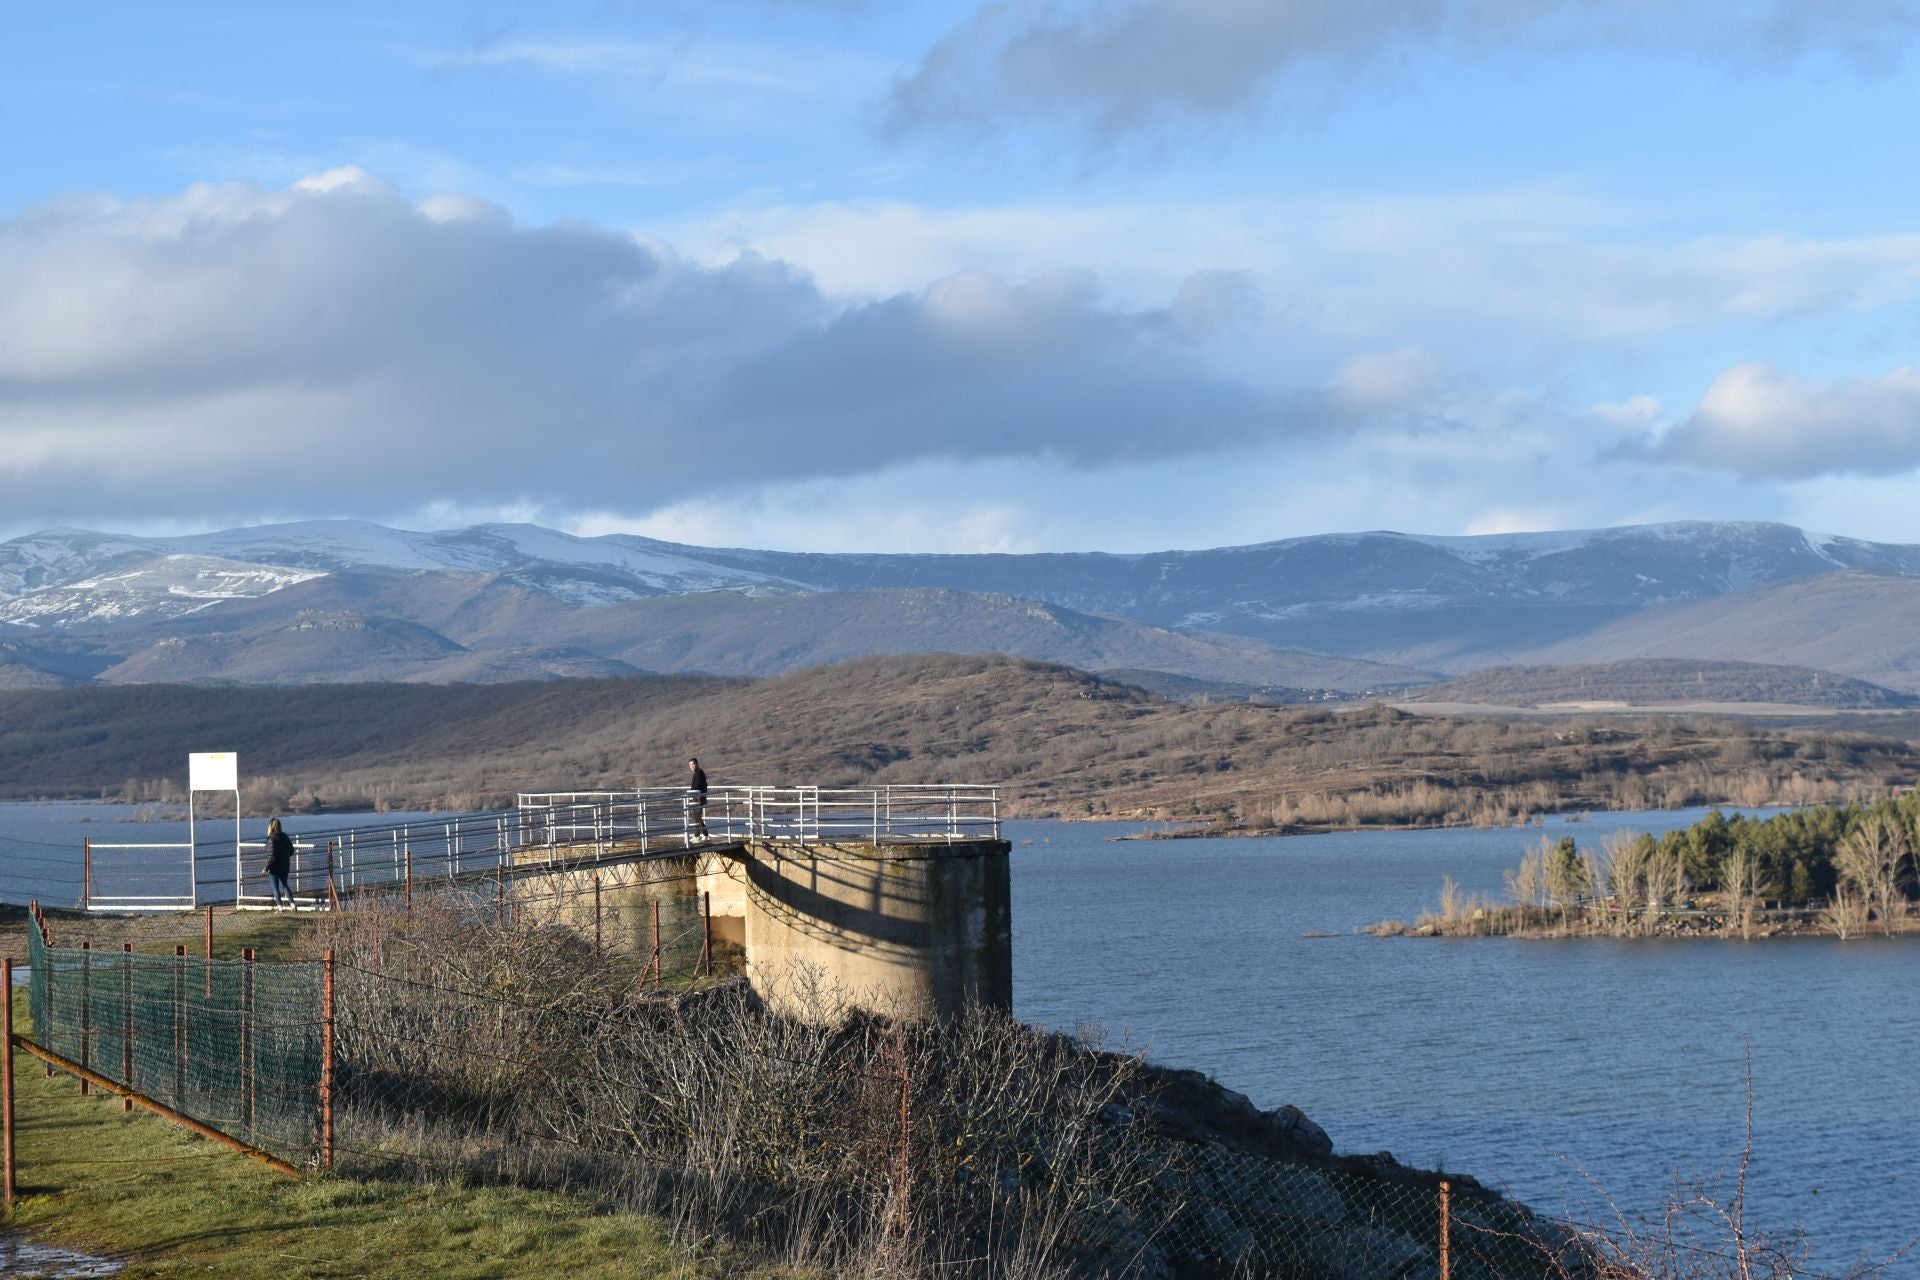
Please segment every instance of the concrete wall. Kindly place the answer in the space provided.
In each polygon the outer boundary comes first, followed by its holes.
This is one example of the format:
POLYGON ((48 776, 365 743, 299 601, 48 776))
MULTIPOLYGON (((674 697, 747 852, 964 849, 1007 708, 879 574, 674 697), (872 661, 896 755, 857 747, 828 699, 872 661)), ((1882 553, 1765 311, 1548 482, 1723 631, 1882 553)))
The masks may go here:
POLYGON ((572 897, 564 909, 569 924, 590 936, 593 926, 592 882, 600 878, 604 945, 639 953, 649 946, 652 901, 661 902, 664 937, 699 919, 701 893, 708 895, 714 939, 745 946, 749 982, 769 1005, 795 1016, 829 1015, 838 1000, 892 1016, 945 1015, 972 1001, 1012 1009, 1009 846, 1005 841, 981 840, 947 844, 790 844, 771 840, 644 863, 615 863, 555 870, 538 879, 572 897))
POLYGON ((908 1017, 950 1013, 970 1001, 1011 1009, 1012 1000, 1009 844, 985 839, 953 844, 814 844, 750 843, 737 867, 743 885, 748 976, 758 993, 777 1009, 803 1017, 817 1013, 811 984, 874 1012, 908 1017))

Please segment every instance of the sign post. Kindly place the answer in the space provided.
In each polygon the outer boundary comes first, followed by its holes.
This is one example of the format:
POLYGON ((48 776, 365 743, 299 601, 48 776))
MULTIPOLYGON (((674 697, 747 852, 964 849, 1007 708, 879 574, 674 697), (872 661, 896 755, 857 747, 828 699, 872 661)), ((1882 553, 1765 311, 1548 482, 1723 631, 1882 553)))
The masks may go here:
POLYGON ((234 797, 236 897, 238 903, 241 884, 241 823, 238 780, 237 754, 230 752, 189 753, 189 875, 192 906, 198 908, 194 801, 199 792, 231 792, 234 797))

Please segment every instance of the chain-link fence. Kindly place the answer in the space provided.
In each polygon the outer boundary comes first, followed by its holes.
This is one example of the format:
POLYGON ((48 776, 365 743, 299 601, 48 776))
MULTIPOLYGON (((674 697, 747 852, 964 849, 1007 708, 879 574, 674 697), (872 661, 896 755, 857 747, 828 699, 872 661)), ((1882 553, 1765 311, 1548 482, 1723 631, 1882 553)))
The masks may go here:
POLYGON ((127 945, 115 950, 48 945, 39 927, 28 928, 33 1038, 40 1047, 92 1073, 298 1167, 317 1163, 321 1154, 325 1027, 322 966, 315 964, 260 964, 187 955, 183 946, 173 956, 140 954, 127 945))

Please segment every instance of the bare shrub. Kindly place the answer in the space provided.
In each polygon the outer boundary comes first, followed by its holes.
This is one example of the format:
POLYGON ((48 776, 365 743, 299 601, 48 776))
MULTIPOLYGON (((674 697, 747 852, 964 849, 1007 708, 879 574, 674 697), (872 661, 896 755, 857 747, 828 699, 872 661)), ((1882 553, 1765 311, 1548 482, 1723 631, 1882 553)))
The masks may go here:
POLYGON ((1760 875, 1758 860, 1753 851, 1744 845, 1739 845, 1726 855, 1721 870, 1721 879, 1727 902, 1729 928, 1738 928, 1743 938, 1750 938, 1757 902, 1757 889, 1760 875))
POLYGON ((781 1263, 840 1274, 1048 1274, 1099 1251, 1145 1247, 1146 1231, 1123 1206, 1160 1171, 1151 1147, 1137 1140, 1130 1120, 1143 1076, 1137 1057, 1100 1051, 1093 1038, 1040 1031, 980 1007, 937 1022, 905 1023, 862 1014, 808 970, 793 970, 782 1003, 809 1009, 808 1019, 775 1016, 742 982, 673 993, 655 992, 599 957, 551 912, 501 913, 490 903, 446 893, 416 896, 413 911, 354 911, 326 921, 312 945, 334 948, 339 985, 340 1147, 348 1167, 590 1188, 662 1215, 685 1243, 721 1234, 781 1263))
POLYGON ((1878 920, 1886 933, 1893 933, 1898 915, 1904 915, 1904 899, 1899 890, 1900 870, 1908 855, 1911 843, 1906 826, 1888 814, 1873 811, 1860 821, 1840 842, 1834 854, 1835 869, 1841 879, 1849 882, 1878 920))
POLYGON ((1843 879, 1836 887, 1828 903, 1817 915, 1819 926, 1843 940, 1865 931, 1869 918, 1868 900, 1855 885, 1843 879))

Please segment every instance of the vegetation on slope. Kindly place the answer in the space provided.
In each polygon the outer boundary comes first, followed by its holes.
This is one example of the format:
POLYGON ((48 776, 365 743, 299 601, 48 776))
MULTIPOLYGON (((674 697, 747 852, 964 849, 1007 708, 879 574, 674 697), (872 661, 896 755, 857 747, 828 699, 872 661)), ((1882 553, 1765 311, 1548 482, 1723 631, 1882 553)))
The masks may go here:
MULTIPOLYGON (((6 1225, 30 1236, 124 1262, 123 1277, 210 1277, 220 1279, 397 1275, 425 1280, 561 1273, 578 1278, 653 1276, 696 1277, 726 1273, 718 1259, 697 1262, 670 1244, 666 1227, 655 1217, 616 1211, 599 1198, 511 1188, 324 1178, 288 1179, 141 1111, 129 1113, 104 1095, 83 1099, 67 1076, 45 1076, 25 1050, 15 1053, 20 1198, 6 1225)), ((15 1009, 24 1023, 27 1001, 21 992, 15 1009)))
MULTIPOLYGON (((1920 796, 1912 792, 1869 805, 1814 806, 1756 819, 1714 811, 1694 825, 1658 837, 1629 831, 1610 832, 1597 847, 1582 848, 1573 836, 1541 841, 1506 878, 1510 901, 1500 904, 1459 894, 1450 878, 1443 885, 1441 906, 1416 922, 1415 932, 1442 936, 1507 934, 1516 932, 1595 933, 1635 936, 1716 930, 1740 935, 1823 930, 1844 938, 1872 929, 1889 935, 1910 928, 1920 889, 1920 796)), ((1389 934, 1405 930, 1398 921, 1374 929, 1389 934)))
POLYGON ((1439 684, 1409 691, 1400 697, 1409 702, 1483 704, 1524 707, 1576 702, 1615 702, 1638 705, 1745 702, 1855 709, 1899 708, 1914 705, 1915 698, 1868 682, 1807 667, 1695 659, 1632 659, 1615 662, 1558 666, 1507 666, 1491 668, 1439 684))
POLYGON ((233 749, 241 755, 249 809, 364 806, 473 808, 509 800, 516 790, 621 787, 679 779, 688 754, 701 755, 716 783, 806 780, 823 786, 970 780, 1005 783, 1010 814, 1192 819, 1239 829, 1498 822, 1567 807, 1643 808, 1719 802, 1749 804, 1871 798, 1920 778, 1920 753, 1906 743, 1864 736, 1759 730, 1736 722, 1610 719, 1568 724, 1413 715, 1369 703, 1345 709, 1272 707, 1235 703, 1185 707, 1073 669, 996 656, 872 658, 765 681, 678 677, 453 687, 362 686, 286 689, 152 687, 0 692, 0 796, 111 795, 132 799, 180 799, 185 749, 233 749))

